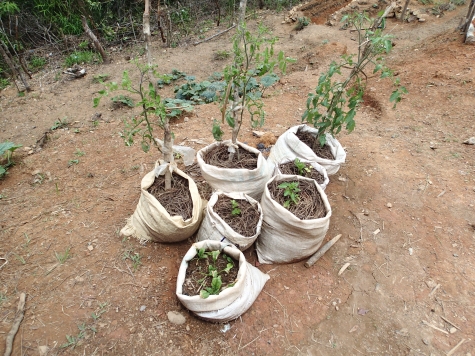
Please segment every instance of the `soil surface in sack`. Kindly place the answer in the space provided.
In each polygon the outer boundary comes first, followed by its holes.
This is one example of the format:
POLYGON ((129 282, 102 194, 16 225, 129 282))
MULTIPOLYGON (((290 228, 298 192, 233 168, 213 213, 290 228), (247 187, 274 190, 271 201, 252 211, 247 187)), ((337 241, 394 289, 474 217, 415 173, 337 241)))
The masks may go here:
POLYGON ((325 177, 319 172, 315 169, 308 163, 305 167, 300 173, 298 168, 294 162, 287 162, 279 165, 279 169, 283 175, 300 175, 304 177, 314 179, 317 183, 321 184, 325 182, 325 177))
POLYGON ((319 157, 331 160, 335 159, 333 155, 329 146, 327 145, 321 146, 320 144, 312 134, 299 130, 298 130, 296 134, 296 135, 299 139, 301 141, 311 148, 315 154, 319 157))
MULTIPOLYGON (((327 212, 323 201, 313 181, 295 181, 298 182, 297 203, 291 202, 288 210, 300 219, 302 220, 324 218, 327 212)), ((281 180, 277 181, 275 179, 267 185, 272 198, 281 205, 284 206, 285 202, 290 200, 289 196, 286 193, 286 189, 278 187, 283 183, 288 182, 294 182, 291 180, 281 180)))
POLYGON ((165 191, 165 177, 163 176, 156 177, 153 184, 146 190, 155 197, 171 216, 182 216, 183 220, 186 220, 192 217, 193 209, 193 203, 190 191, 189 190, 189 184, 187 179, 177 174, 172 174, 171 189, 165 191))
MULTIPOLYGON (((452 356, 475 355, 475 146, 462 143, 474 135, 475 51, 455 29, 467 14, 469 2, 439 16, 432 14, 439 3, 424 5, 414 0, 407 7, 427 15, 424 22, 387 18, 385 33, 393 34, 394 49, 384 58, 409 92, 395 108, 389 98, 395 88, 391 81, 380 80, 368 66, 367 91, 355 117, 356 127, 349 136, 344 129, 336 136, 347 152, 346 162, 331 179, 325 191, 333 210, 329 229, 323 244, 340 233, 342 238, 309 269, 300 263, 256 266, 271 277, 249 310, 238 319, 222 325, 199 320, 178 301, 175 292, 179 265, 195 238, 174 244, 144 243, 118 235, 140 200, 140 182, 162 156, 156 149, 144 154, 139 141, 130 147, 123 144, 124 122, 140 115, 141 107, 112 109, 110 97, 104 97, 95 109, 91 101, 104 86, 92 80, 94 76, 109 75, 109 80, 120 84, 125 69, 135 87, 141 80, 135 63, 127 58, 137 58, 143 65, 147 62, 142 41, 105 48, 111 58, 111 64, 86 63, 87 75, 71 81, 64 72, 65 46, 56 43, 33 53, 47 61, 47 66, 32 75, 31 92, 19 97, 14 84, 0 92, 0 142, 11 141, 24 146, 13 153, 14 164, 0 183, 0 259, 0 275, 0 355, 4 355, 4 341, 14 322, 20 293, 27 293, 25 315, 15 339, 12 355, 39 356, 38 345, 49 348, 48 356, 208 355, 213 356, 304 356, 446 355, 463 340, 452 356), (169 311, 182 314, 186 323, 178 324, 168 318, 169 311), (349 267, 339 274, 340 269, 349 262, 349 267), (57 128, 65 118, 68 124, 57 128)), ((261 21, 278 39, 274 49, 298 60, 264 95, 265 125, 259 130, 277 138, 289 128, 300 124, 310 91, 314 93, 320 76, 342 54, 357 54, 356 32, 311 23, 300 32, 294 30, 296 23, 282 24, 286 12, 258 11, 246 20, 254 32, 261 21)), ((233 62, 232 30, 198 45, 191 44, 227 29, 229 20, 219 25, 206 23, 195 26, 186 40, 173 33, 177 48, 166 48, 159 35, 151 37, 154 62, 162 75, 176 69, 203 81, 233 62), (224 50, 231 54, 225 60, 215 60, 224 50)), ((195 105, 193 112, 169 122, 177 144, 200 150, 215 141, 211 132, 214 119, 222 118, 219 104, 195 105)), ((255 148, 261 141, 268 149, 270 144, 253 135, 247 111, 238 140, 255 148)), ((187 83, 184 79, 159 91, 162 98, 174 98, 174 87, 187 83)), ((88 38, 67 36, 70 50, 88 38)), ((253 247, 244 252, 247 262, 257 265, 253 247)), ((204 181, 196 167, 192 176, 199 188, 204 181)), ((382 1, 368 0, 367 6, 385 7, 382 1)), ((231 138, 231 128, 223 124, 224 138, 231 138)), ((155 138, 164 136, 157 128, 155 138)), ((180 168, 189 172, 177 159, 180 168)))
POLYGON ((260 214, 257 205, 253 205, 246 200, 242 199, 238 199, 234 200, 224 195, 220 195, 213 209, 233 230, 243 236, 248 237, 255 236, 257 229, 257 225, 260 218, 260 214))
POLYGON ((209 201, 210 198, 213 192, 211 187, 204 179, 201 174, 201 170, 198 164, 196 162, 191 165, 184 168, 183 171, 193 179, 197 187, 201 197, 206 200, 209 201))
POLYGON ((230 155, 228 151, 228 146, 221 144, 223 145, 218 145, 207 151, 203 156, 203 160, 208 164, 216 166, 222 168, 236 168, 252 170, 257 168, 257 155, 244 149, 240 147, 238 148, 239 153, 234 153, 233 158, 230 162, 229 157, 230 155))
POLYGON ((221 287, 218 292, 220 292, 227 288, 232 288, 236 281, 240 262, 222 252, 218 256, 214 263, 210 252, 205 253, 202 258, 196 257, 189 261, 183 286, 182 293, 189 296, 199 295, 201 290, 207 290, 208 288, 212 288, 212 282, 213 278, 210 274, 210 268, 219 272, 218 274, 221 278, 221 287), (225 269, 229 266, 230 262, 233 266, 226 273, 225 269))

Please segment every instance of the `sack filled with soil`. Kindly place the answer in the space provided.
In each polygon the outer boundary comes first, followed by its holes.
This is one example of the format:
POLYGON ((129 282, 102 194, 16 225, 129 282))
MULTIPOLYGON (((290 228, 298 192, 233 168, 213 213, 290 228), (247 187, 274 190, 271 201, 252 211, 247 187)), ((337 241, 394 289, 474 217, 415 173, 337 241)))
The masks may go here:
POLYGON ((272 176, 272 168, 260 151, 243 143, 237 142, 239 152, 234 153, 233 161, 227 162, 229 155, 228 150, 236 150, 229 139, 228 141, 217 142, 205 147, 197 152, 197 161, 201 169, 202 175, 214 190, 230 193, 235 192, 243 193, 247 194, 255 199, 260 199, 266 182, 272 176), (216 154, 216 150, 219 150, 216 154))
POLYGON ((181 303, 198 317, 205 320, 217 322, 225 322, 236 319, 248 310, 252 305, 263 288, 266 282, 270 277, 259 270, 247 262, 242 252, 235 247, 222 242, 217 241, 205 240, 193 244, 184 257, 180 266, 177 279, 176 294, 181 303), (216 294, 209 293, 211 287, 206 287, 202 286, 203 282, 201 276, 210 270, 203 267, 203 272, 196 277, 188 273, 189 266, 199 263, 199 252, 201 249, 206 252, 217 251, 230 257, 237 264, 232 268, 238 268, 237 274, 233 283, 225 285, 225 289, 216 294), (185 293, 192 294, 196 292, 189 292, 189 285, 198 293, 194 295, 189 295, 185 293), (205 292, 200 292, 205 288, 205 292))
POLYGON ((285 159, 277 164, 276 165, 274 171, 274 175, 300 175, 307 178, 313 179, 325 190, 329 182, 328 175, 326 169, 315 161, 314 162, 304 159, 300 159, 296 158, 294 159, 285 159), (299 172, 299 169, 295 162, 297 160, 299 161, 297 163, 302 165, 305 167, 301 170, 304 172, 299 172))
POLYGON ((193 235, 198 229, 202 219, 202 201, 196 185, 193 179, 177 168, 174 168, 172 175, 172 189, 164 191, 164 176, 156 177, 155 169, 144 176, 141 182, 141 195, 134 214, 128 219, 125 227, 121 230, 120 235, 127 237, 132 236, 143 242, 148 241, 169 243, 181 241, 185 240, 193 235), (160 199, 163 203, 163 205, 154 195, 160 194, 160 199), (156 184, 159 179, 161 184, 156 184))
POLYGON ((215 192, 211 197, 206 207, 204 217, 197 235, 197 241, 210 240, 215 240, 233 244, 243 251, 252 245, 260 233, 263 219, 262 209, 259 202, 246 194, 240 193, 229 193, 215 192))
POLYGON ((296 262, 312 255, 316 252, 322 243, 328 229, 332 212, 328 199, 325 193, 315 180, 297 176, 289 176, 284 175, 273 177, 267 184, 261 202, 264 216, 261 234, 257 239, 256 246, 259 262, 264 264, 296 262), (298 182, 297 203, 289 203, 287 208, 283 206, 291 199, 291 194, 287 195, 286 189, 278 188, 283 183, 293 183, 298 182))
POLYGON ((298 158, 316 162, 323 166, 327 171, 327 175, 334 175, 339 169, 341 164, 345 163, 346 157, 346 153, 339 141, 334 138, 330 134, 326 134, 326 143, 323 149, 315 138, 319 130, 304 124, 292 127, 282 134, 278 139, 275 145, 272 148, 268 160, 274 164, 274 165, 286 159, 293 159, 298 158), (300 136, 304 141, 299 138, 300 136))

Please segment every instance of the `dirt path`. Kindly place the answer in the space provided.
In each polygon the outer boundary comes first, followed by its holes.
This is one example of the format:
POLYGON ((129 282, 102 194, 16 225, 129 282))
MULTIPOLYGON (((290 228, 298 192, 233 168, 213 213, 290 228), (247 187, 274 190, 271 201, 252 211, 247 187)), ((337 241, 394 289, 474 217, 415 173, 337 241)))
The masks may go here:
MULTIPOLYGON (((137 205, 141 177, 153 168, 157 155, 143 153, 138 146, 126 147, 119 135, 123 119, 134 115, 134 110, 124 109, 112 110, 105 99, 97 109, 92 108, 92 99, 102 87, 92 82, 93 75, 108 73, 116 82, 126 68, 135 79, 134 67, 123 58, 138 54, 137 48, 116 52, 114 63, 106 67, 89 65, 86 79, 55 81, 56 68, 36 75, 35 91, 20 99, 11 88, 0 93, 0 141, 12 140, 30 147, 58 120, 67 117, 68 127, 54 130, 42 150, 29 156, 25 150, 16 155, 17 164, 0 184, 0 256, 9 262, 0 270, 0 334, 5 335, 10 330, 20 292, 27 292, 27 310, 15 343, 16 355, 38 355, 38 346, 48 346, 49 354, 124 355, 248 355, 370 355, 443 355, 465 339, 454 355, 469 355, 475 348, 475 276, 474 269, 475 237, 475 148, 461 143, 475 134, 473 47, 463 45, 453 29, 466 11, 465 6, 440 18, 430 17, 426 23, 400 25, 387 21, 394 34, 396 47, 388 60, 410 93, 394 111, 388 100, 390 84, 371 78, 367 104, 357 113, 355 132, 338 137, 347 150, 347 164, 331 179, 326 191, 333 210, 328 238, 342 234, 340 241, 314 266, 307 270, 302 263, 259 266, 272 277, 249 312, 227 325, 203 323, 185 310, 175 298, 175 282, 180 260, 192 241, 172 245, 152 244, 140 245, 137 241, 121 239, 117 234, 137 205), (184 325, 170 324, 166 312, 176 310, 187 317, 184 325), (142 258, 136 268, 129 257, 138 255, 142 258), (340 277, 337 272, 348 261, 351 265, 340 277), (100 121, 90 121, 96 111, 103 113, 100 121)), ((288 75, 267 94, 265 129, 278 135, 301 120, 307 94, 316 85, 320 71, 341 54, 354 52, 355 43, 348 32, 315 24, 296 34, 289 25, 281 25, 282 15, 263 14, 262 20, 280 37, 279 47, 298 60, 288 75)), ((229 36, 195 47, 168 49, 156 47, 156 58, 163 73, 175 68, 203 79, 223 68, 224 62, 212 59, 215 52, 231 46, 229 36)), ((177 141, 198 149, 213 141, 210 131, 212 120, 220 114, 215 103, 198 107, 188 120, 180 119, 173 126, 177 141)), ((241 140, 254 145, 259 141, 246 129, 241 140)), ((247 250, 246 257, 255 262, 254 249, 247 250)))

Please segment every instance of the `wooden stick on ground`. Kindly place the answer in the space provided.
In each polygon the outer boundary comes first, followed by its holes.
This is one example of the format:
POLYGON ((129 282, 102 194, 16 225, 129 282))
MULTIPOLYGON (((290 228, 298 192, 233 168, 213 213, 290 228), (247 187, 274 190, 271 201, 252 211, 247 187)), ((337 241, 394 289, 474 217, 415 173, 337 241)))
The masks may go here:
POLYGON ((432 328, 441 332, 445 333, 446 334, 450 334, 445 330, 441 329, 431 324, 424 320, 422 320, 422 322, 423 324, 432 328))
POLYGON ((229 31, 235 27, 236 27, 236 24, 235 24, 230 27, 220 32, 205 39, 201 41, 194 42, 193 45, 195 46, 197 45, 208 41, 225 33, 229 31))
POLYGON ((24 310, 26 299, 26 295, 25 293, 21 293, 19 303, 17 309, 16 316, 11 329, 7 336, 6 341, 6 346, 4 356, 10 356, 12 351, 14 338, 24 317, 24 310))
POLYGON ((447 353, 447 356, 449 356, 453 355, 458 348, 466 341, 466 339, 462 339, 458 344, 447 353))
POLYGON ((339 240, 342 235, 340 234, 336 236, 333 239, 328 242, 313 255, 309 258, 309 260, 305 263, 305 267, 309 268, 310 267, 315 264, 318 260, 320 258, 339 240))

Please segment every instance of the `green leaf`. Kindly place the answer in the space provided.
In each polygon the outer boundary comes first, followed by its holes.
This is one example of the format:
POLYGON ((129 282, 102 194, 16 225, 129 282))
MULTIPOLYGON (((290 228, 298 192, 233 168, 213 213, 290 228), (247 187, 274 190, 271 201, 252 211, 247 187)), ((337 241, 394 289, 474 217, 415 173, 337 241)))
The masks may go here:
POLYGON ((212 133, 215 140, 217 141, 221 141, 224 133, 221 129, 218 121, 216 120, 214 120, 213 123, 212 133))
POLYGON ((234 128, 235 124, 234 119, 229 113, 225 118, 228 125, 232 128, 234 128))
POLYGON ((205 290, 201 290, 200 293, 200 297, 203 299, 207 299, 210 295, 210 293, 209 292, 205 290))
POLYGON ((17 149, 21 147, 22 147, 22 145, 18 145, 13 143, 14 142, 5 141, 7 142, 1 142, 0 145, 0 157, 2 156, 8 151, 12 153, 17 149))
POLYGON ((261 78, 261 81, 260 81, 264 88, 267 88, 279 81, 280 77, 275 74, 276 73, 272 73, 266 75, 261 78))
POLYGON ((216 261, 220 253, 220 251, 218 250, 214 250, 216 251, 211 251, 211 255, 213 260, 213 262, 217 262, 216 261))
POLYGON ((218 294, 221 288, 222 284, 221 276, 217 276, 216 278, 213 278, 212 282, 211 287, 216 293, 217 294, 218 294))
POLYGON ((100 101, 100 99, 101 98, 97 97, 93 99, 93 107, 95 108, 99 105, 100 101))

